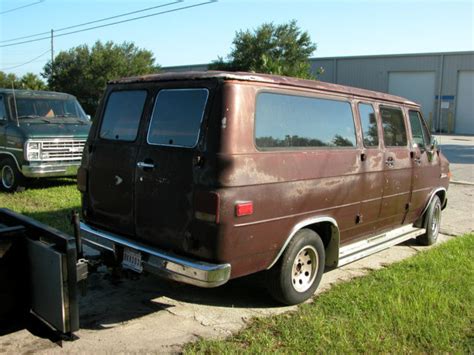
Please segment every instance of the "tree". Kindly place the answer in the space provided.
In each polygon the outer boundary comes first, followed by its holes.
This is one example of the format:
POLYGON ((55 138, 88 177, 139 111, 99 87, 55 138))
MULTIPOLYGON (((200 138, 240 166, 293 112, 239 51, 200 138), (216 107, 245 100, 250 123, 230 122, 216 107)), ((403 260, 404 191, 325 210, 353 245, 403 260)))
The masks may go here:
POLYGON ((90 48, 85 44, 66 51, 62 51, 55 57, 53 62, 48 62, 44 68, 43 77, 47 78, 50 88, 57 91, 66 92, 76 96, 88 114, 93 114, 109 80, 117 79, 122 77, 154 73, 159 70, 159 66, 155 64, 155 60, 151 51, 138 48, 133 43, 125 42, 121 44, 115 44, 111 41, 104 43, 98 41, 90 48))
POLYGON ((38 90, 44 90, 48 89, 44 81, 37 75, 30 72, 23 75, 23 76, 20 80, 20 82, 21 88, 25 89, 38 90))
POLYGON ((11 73, 8 74, 2 71, 0 71, 0 87, 3 88, 7 88, 11 89, 13 84, 15 88, 18 88, 20 84, 19 79, 15 74, 11 73))
POLYGON ((220 57, 210 65, 209 69, 236 71, 248 71, 284 75, 303 78, 314 78, 310 72, 310 65, 309 58, 316 49, 316 44, 312 42, 308 32, 301 30, 297 25, 296 21, 294 20, 286 24, 276 25, 272 23, 264 23, 253 32, 249 30, 237 32, 233 42, 233 47, 226 60, 220 57))
POLYGON ((47 87, 45 83, 38 75, 31 73, 27 73, 20 78, 12 73, 7 74, 7 73, 0 71, 0 87, 7 88, 11 89, 13 83, 14 88, 17 89, 45 90, 47 87))

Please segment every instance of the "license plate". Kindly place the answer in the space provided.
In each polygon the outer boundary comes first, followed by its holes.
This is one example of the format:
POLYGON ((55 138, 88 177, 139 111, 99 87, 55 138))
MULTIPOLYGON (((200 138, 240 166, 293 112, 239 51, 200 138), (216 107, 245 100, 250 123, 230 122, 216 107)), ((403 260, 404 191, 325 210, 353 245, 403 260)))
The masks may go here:
POLYGON ((128 248, 124 248, 122 267, 125 268, 141 273, 143 270, 141 253, 135 250, 128 248))

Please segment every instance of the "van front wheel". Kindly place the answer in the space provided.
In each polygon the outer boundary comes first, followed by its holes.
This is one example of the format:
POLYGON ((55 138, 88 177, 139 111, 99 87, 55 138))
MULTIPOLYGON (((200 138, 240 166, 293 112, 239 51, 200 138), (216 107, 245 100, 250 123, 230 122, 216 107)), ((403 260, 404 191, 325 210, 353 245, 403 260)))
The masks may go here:
POLYGON ((302 229, 295 234, 278 262, 269 270, 268 287, 271 294, 275 299, 282 303, 289 305, 293 305, 303 302, 311 297, 314 293, 320 282, 324 270, 325 260, 325 249, 320 237, 317 233, 309 229, 302 229))
POLYGON ((23 180, 24 180, 23 176, 18 169, 15 163, 12 159, 8 158, 3 158, 5 159, 0 160, 0 187, 2 191, 9 192, 15 192, 21 190, 23 186, 23 180))

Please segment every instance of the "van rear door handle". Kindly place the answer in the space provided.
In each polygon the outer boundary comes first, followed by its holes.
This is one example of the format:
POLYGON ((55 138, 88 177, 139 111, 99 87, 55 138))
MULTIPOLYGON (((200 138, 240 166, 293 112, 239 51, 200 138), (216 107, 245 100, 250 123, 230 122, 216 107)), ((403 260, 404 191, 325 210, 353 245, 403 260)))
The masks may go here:
POLYGON ((137 163, 137 167, 144 169, 152 169, 156 166, 152 163, 138 162, 137 163))

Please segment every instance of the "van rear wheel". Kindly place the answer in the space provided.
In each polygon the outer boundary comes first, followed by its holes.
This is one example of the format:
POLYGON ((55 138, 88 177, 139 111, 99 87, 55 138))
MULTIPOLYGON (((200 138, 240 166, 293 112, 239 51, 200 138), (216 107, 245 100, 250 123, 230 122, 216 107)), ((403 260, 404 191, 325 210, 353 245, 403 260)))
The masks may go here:
POLYGON ((0 187, 2 191, 9 192, 14 192, 19 191, 23 189, 24 180, 23 176, 18 169, 13 159, 9 158, 3 158, 0 162, 0 187))
POLYGON ((308 299, 313 295, 319 284, 324 270, 325 260, 325 250, 321 239, 317 233, 309 229, 302 229, 295 234, 277 264, 275 264, 269 272, 267 284, 269 290, 272 296, 278 301, 285 304, 290 305, 301 303, 308 299))

